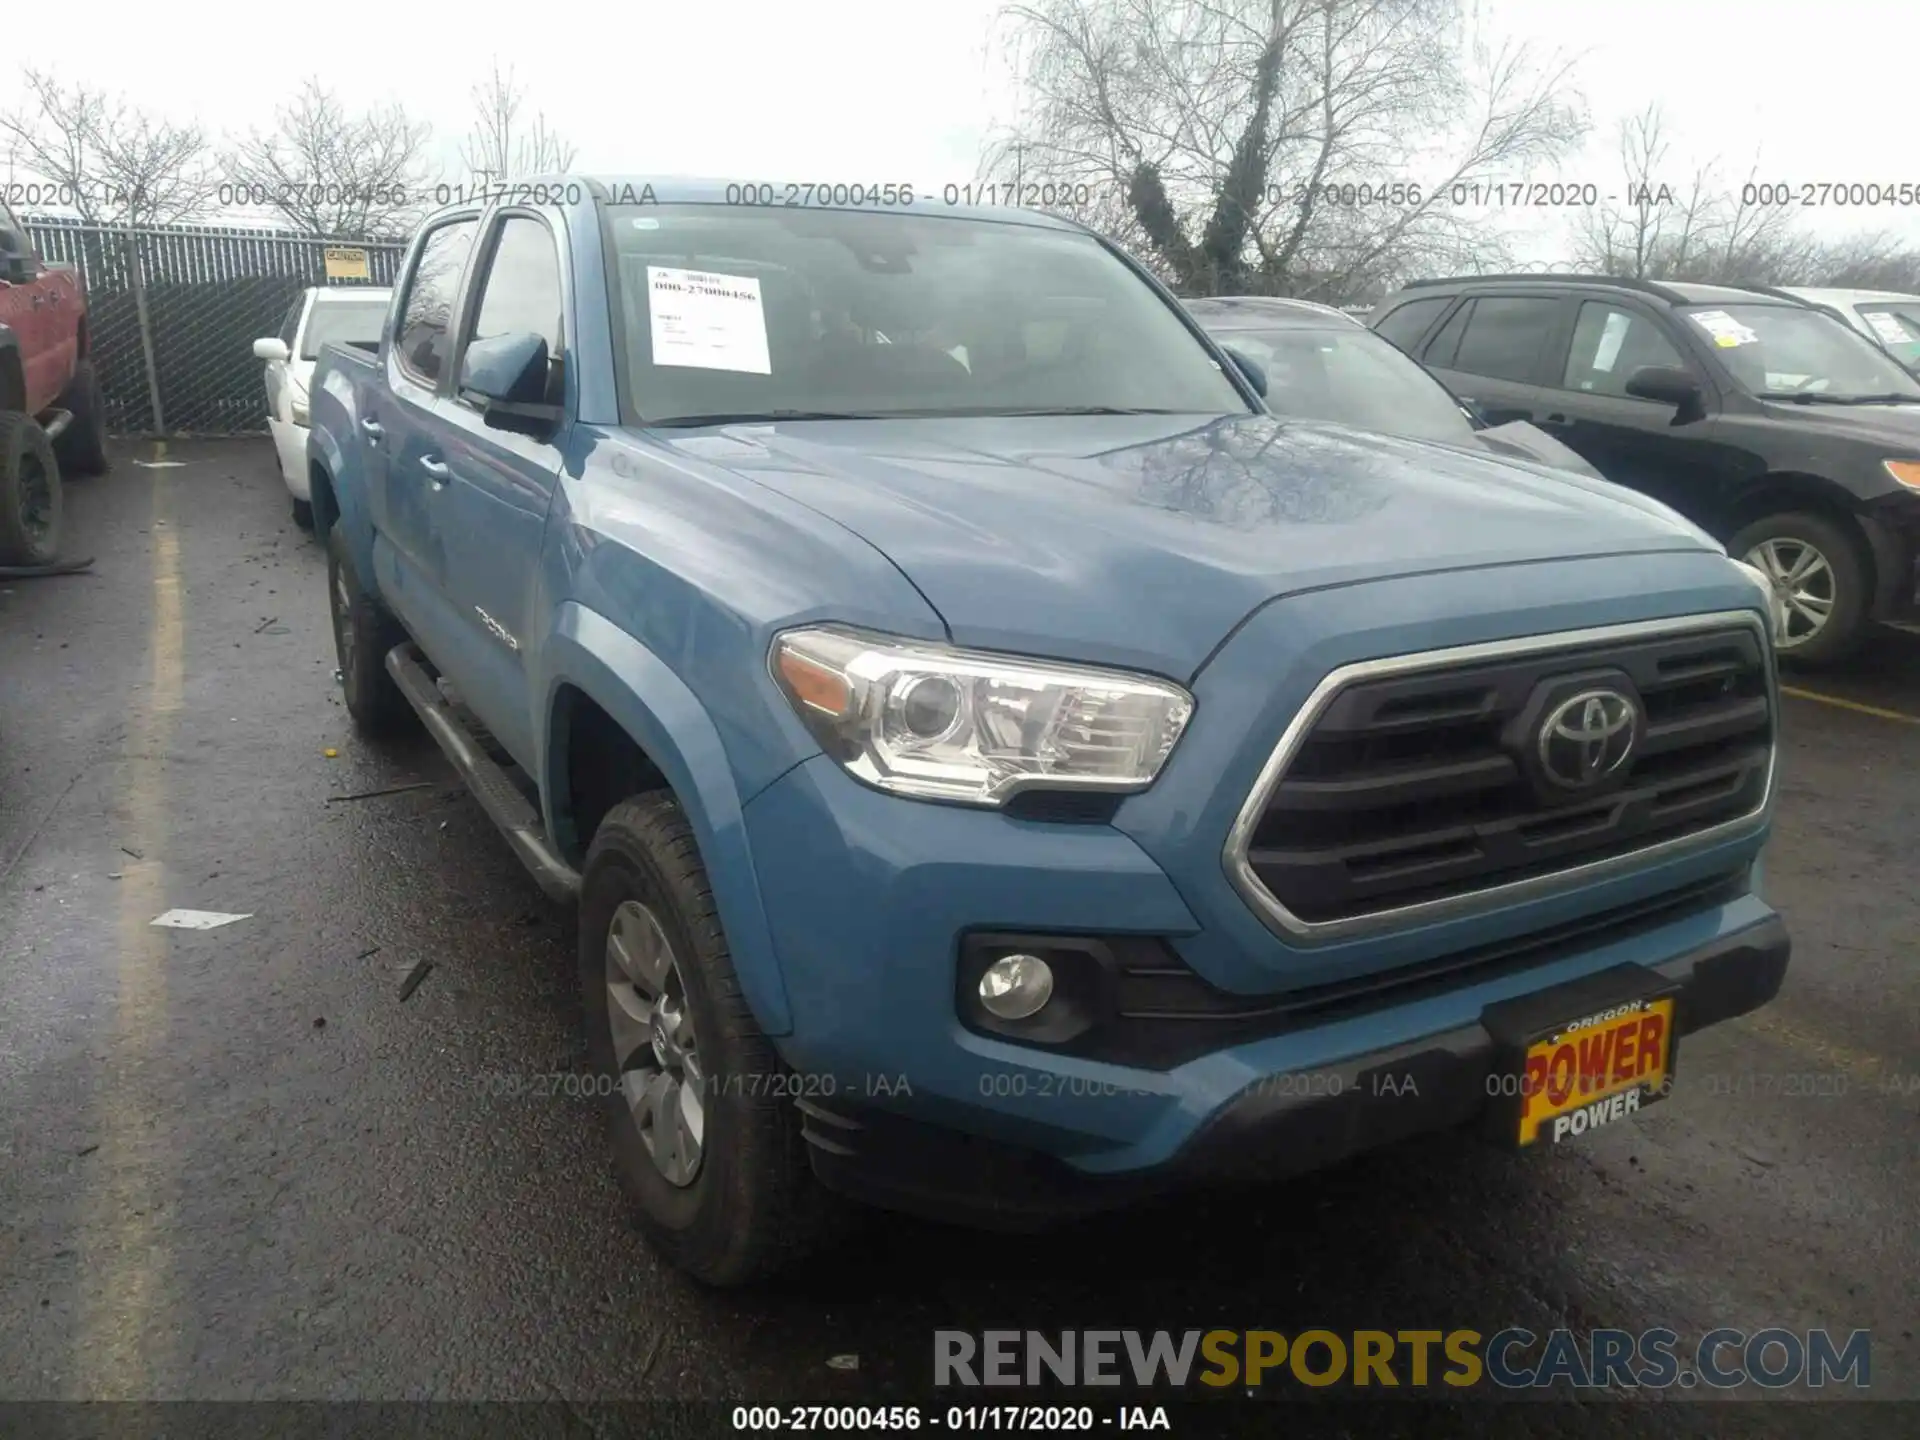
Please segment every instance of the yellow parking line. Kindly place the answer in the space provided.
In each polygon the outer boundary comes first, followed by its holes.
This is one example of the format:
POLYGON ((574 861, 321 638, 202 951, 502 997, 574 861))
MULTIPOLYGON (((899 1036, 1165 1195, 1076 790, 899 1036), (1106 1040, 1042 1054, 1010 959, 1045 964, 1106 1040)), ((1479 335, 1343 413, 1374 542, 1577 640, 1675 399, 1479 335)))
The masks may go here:
POLYGON ((90 1185, 82 1201, 80 1224, 79 1346, 70 1374, 75 1399, 131 1400, 153 1397, 169 1373, 162 1348, 178 1330, 172 1295, 172 1260, 165 1232, 175 1202, 172 1160, 157 1135, 151 1071, 165 1044, 170 1020, 164 933, 151 929, 151 918, 168 908, 168 795, 163 760, 175 734, 183 704, 185 619, 180 546, 165 481, 155 478, 149 686, 133 701, 121 774, 125 785, 120 833, 146 858, 125 865, 119 886, 118 944, 110 1046, 100 1059, 92 1118, 100 1152, 87 1162, 90 1185))
POLYGON ((1920 717, 1821 693, 1783 685, 1780 693, 1796 698, 1809 700, 1880 718, 1913 725, 1920 725, 1920 717))

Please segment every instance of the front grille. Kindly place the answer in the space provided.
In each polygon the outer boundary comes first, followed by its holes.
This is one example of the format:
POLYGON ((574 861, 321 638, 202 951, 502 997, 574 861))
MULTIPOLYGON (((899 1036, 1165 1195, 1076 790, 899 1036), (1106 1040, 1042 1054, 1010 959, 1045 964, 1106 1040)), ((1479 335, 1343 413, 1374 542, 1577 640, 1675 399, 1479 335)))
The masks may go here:
POLYGON ((1358 666, 1350 679, 1333 678, 1282 744, 1290 747, 1239 828, 1245 843, 1243 878, 1257 888, 1248 897, 1286 929, 1310 935, 1318 927, 1344 931, 1411 906, 1461 899, 1491 888, 1545 878, 1735 823, 1762 810, 1769 784, 1775 731, 1768 652, 1758 624, 1724 621, 1716 628, 1625 627, 1612 638, 1544 637, 1538 648, 1482 647, 1451 661, 1443 655, 1358 666), (1598 690, 1635 700, 1643 718, 1634 743, 1617 770, 1573 790, 1557 783, 1561 770, 1540 763, 1540 730, 1559 702, 1598 690))

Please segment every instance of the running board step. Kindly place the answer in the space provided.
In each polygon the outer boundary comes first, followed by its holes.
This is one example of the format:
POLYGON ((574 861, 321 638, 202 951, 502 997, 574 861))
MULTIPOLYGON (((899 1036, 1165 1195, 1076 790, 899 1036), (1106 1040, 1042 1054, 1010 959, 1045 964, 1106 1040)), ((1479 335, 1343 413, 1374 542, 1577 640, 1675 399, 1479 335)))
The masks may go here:
POLYGON ((41 422, 42 429, 50 441, 58 439, 72 425, 73 415, 66 410, 54 409, 44 412, 41 422))
POLYGON ((490 758, 465 726, 424 667, 423 658, 413 644, 404 642, 386 654, 386 669, 492 821, 496 824, 543 891, 557 902, 570 903, 578 899, 580 876, 551 846, 537 811, 502 767, 490 758))

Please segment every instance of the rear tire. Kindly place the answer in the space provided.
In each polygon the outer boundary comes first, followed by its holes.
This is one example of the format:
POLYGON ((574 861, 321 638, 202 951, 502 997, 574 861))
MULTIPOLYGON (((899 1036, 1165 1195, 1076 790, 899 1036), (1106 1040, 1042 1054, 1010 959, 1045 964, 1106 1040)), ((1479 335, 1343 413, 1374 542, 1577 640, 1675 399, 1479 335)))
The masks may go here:
POLYGON ((1785 512, 1762 517, 1741 528, 1728 542, 1729 554, 1761 569, 1789 602, 1788 637, 1777 645, 1781 659, 1812 665, 1832 664, 1850 654, 1865 638, 1872 572, 1861 542, 1839 523, 1813 512, 1785 512))
POLYGON ((419 723, 413 709, 385 667, 385 655, 408 638, 402 626, 360 585, 342 528, 335 525, 327 536, 329 599, 339 669, 346 706, 358 732, 373 739, 405 733, 419 723))
POLYGON ((67 390, 57 404, 72 415, 71 423, 55 443, 55 450, 65 473, 69 475, 95 475, 105 473, 109 467, 105 448, 104 405, 96 372, 91 361, 83 360, 78 365, 67 390))
POLYGON ((619 1178, 652 1245, 674 1266, 711 1287, 741 1286, 765 1278, 818 1246, 834 1232, 842 1207, 813 1179, 787 1069, 756 1023, 740 988, 691 828, 677 800, 665 791, 628 798, 609 810, 592 841, 584 871, 577 933, 588 1052, 606 1113, 619 1178))
POLYGON ((60 471, 54 448, 42 427, 31 417, 19 412, 0 412, 0 565, 26 567, 49 566, 56 561, 62 538, 63 501, 60 471))

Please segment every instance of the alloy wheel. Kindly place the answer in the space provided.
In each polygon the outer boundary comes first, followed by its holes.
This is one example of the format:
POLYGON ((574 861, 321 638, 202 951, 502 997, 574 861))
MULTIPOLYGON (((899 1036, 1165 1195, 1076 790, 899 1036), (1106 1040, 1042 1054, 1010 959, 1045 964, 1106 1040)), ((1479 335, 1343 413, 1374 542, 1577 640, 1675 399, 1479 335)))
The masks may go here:
POLYGON ((1743 558, 1765 574, 1788 612, 1786 633, 1778 639, 1778 648, 1784 652, 1804 645, 1824 631, 1837 599, 1837 579, 1828 558, 1816 547, 1803 539, 1780 536, 1761 541, 1743 558))
POLYGON ((691 1186, 699 1171, 704 1151, 704 1070, 684 979, 667 935, 653 911, 635 900, 621 902, 609 925, 605 969, 613 1053, 628 1108, 644 1145, 663 1177, 677 1187, 691 1186))

